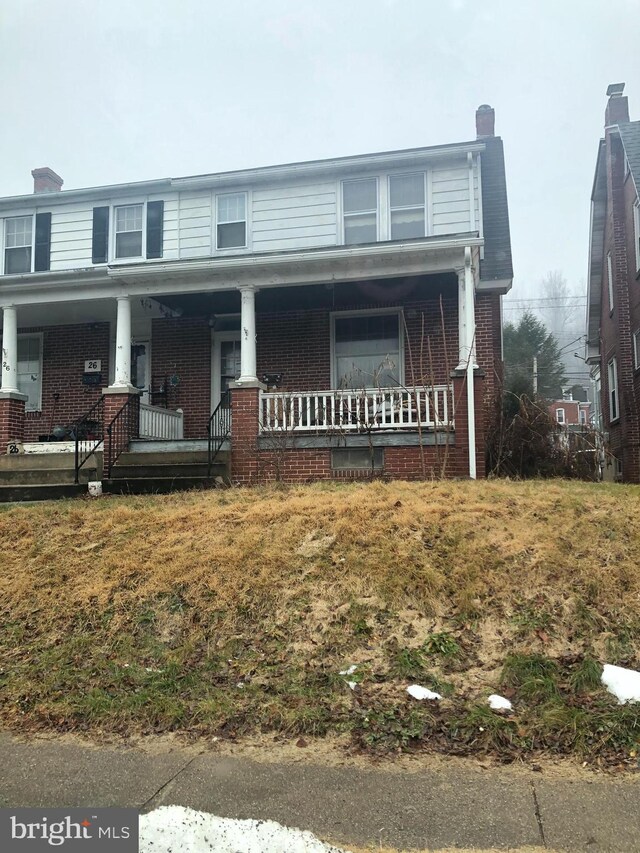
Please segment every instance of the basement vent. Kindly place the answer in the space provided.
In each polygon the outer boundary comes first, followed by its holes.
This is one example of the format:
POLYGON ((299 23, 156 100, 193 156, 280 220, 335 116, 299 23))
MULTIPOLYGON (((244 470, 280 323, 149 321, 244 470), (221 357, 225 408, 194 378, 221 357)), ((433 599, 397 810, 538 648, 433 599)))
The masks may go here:
POLYGON ((340 448, 332 450, 331 461, 332 470, 382 470, 384 461, 383 448, 340 448))

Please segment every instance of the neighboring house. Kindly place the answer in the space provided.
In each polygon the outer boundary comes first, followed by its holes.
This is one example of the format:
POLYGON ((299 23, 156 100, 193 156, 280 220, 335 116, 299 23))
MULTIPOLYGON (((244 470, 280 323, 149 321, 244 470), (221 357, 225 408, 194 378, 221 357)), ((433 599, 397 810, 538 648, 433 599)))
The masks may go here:
POLYGON ((203 449, 211 432, 216 447, 230 448, 232 480, 245 484, 276 475, 293 480, 363 475, 373 468, 387 477, 418 478, 443 473, 453 476, 484 476, 486 423, 502 376, 501 298, 512 286, 512 265, 502 140, 494 135, 494 110, 483 104, 476 113, 477 139, 446 145, 181 178, 62 191, 62 179, 49 169, 34 169, 34 195, 0 199, 0 305, 3 309, 3 366, 0 399, 0 451, 39 451, 60 427, 81 419, 80 434, 94 442, 104 437, 109 476, 120 452, 134 439, 136 449, 203 449))
POLYGON ((614 460, 615 476, 628 482, 640 482, 640 201, 640 121, 630 122, 627 98, 622 84, 611 84, 606 92, 609 97, 605 115, 605 135, 599 145, 592 196, 589 272, 588 327, 588 360, 594 385, 599 395, 596 417, 607 439, 608 449, 614 460))
POLYGON ((549 406, 549 411, 553 419, 561 426, 578 430, 589 427, 591 423, 591 418, 590 403, 586 402, 575 401, 570 397, 564 399, 551 402, 549 406))

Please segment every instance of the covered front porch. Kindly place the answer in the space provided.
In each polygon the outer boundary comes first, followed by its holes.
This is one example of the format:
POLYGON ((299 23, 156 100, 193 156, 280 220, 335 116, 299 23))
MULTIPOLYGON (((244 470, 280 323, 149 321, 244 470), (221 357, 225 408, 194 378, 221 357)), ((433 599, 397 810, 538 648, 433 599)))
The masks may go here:
MULTIPOLYGON (((0 404, 13 415, 2 437, 10 451, 31 453, 69 440, 81 457, 102 445, 111 468, 132 441, 168 445, 194 440, 214 454, 220 449, 232 448, 232 478, 244 483, 259 478, 260 459, 286 446, 293 462, 296 452, 358 448, 364 438, 371 447, 438 448, 468 440, 467 409, 475 391, 474 251, 460 241, 458 246, 431 246, 431 253, 417 251, 375 261, 364 254, 356 265, 352 248, 330 274, 320 251, 304 263, 286 259, 279 271, 253 269, 230 284, 189 262, 179 271, 167 264, 121 267, 107 272, 111 297, 97 287, 96 298, 3 306, 4 369, 0 404), (40 341, 25 365, 23 338, 40 341), (248 446, 254 460, 246 471, 248 446), (29 371, 32 387, 25 387, 24 377, 29 371), (471 396, 463 386, 470 374, 471 396)), ((344 453, 324 454, 323 476, 344 470, 344 453)), ((362 462, 355 452, 351 454, 354 472, 362 462)))

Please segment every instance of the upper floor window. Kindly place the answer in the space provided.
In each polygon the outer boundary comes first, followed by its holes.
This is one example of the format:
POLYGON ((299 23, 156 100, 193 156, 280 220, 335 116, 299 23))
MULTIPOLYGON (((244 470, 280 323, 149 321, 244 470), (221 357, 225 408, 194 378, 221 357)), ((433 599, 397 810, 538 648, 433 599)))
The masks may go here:
POLYGON ((614 357, 608 364, 609 403, 609 418, 610 422, 617 420, 619 416, 618 379, 617 372, 617 359, 614 357))
POLYGON ((634 227, 635 245, 636 269, 640 271, 640 199, 636 199, 634 206, 634 227))
POLYGON ((143 204, 115 207, 115 259, 143 257, 143 204))
POLYGON ((612 259, 610 251, 607 255, 607 284, 608 290, 609 312, 612 312, 614 308, 614 291, 613 280, 612 259))
POLYGON ((8 218, 5 221, 5 251, 4 274, 17 274, 31 272, 32 268, 33 222, 33 215, 8 218))
POLYGON ((375 242, 378 238, 377 213, 377 178, 346 181, 342 184, 342 192, 344 236, 344 244, 357 244, 375 242))
POLYGON ((392 240, 424 237, 426 233, 425 178, 425 173, 410 174, 390 176, 389 181, 390 207, 390 235, 392 240))
POLYGON ((247 218, 246 214, 247 202, 246 193, 217 195, 217 249, 238 248, 244 248, 247 244, 246 240, 247 232, 247 218))
POLYGON ((556 411, 556 417, 557 423, 562 425, 565 424, 565 412, 564 408, 558 408, 556 411))

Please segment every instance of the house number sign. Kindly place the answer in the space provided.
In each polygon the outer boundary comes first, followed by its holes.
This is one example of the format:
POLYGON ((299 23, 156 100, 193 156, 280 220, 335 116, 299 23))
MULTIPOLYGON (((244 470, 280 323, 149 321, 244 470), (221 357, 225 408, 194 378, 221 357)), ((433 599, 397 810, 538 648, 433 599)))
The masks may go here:
POLYGON ((101 371, 101 359, 91 359, 85 361, 85 365, 84 370, 85 373, 97 373, 101 371))

